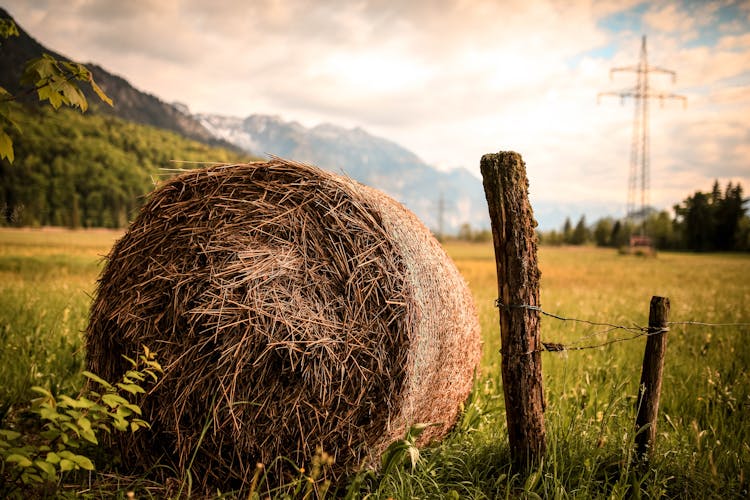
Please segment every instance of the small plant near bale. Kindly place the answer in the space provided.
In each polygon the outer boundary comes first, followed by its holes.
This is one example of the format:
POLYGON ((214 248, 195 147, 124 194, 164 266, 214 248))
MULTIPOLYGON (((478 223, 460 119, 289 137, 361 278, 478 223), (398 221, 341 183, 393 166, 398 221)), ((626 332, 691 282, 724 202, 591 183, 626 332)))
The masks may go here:
MULTIPOLYGON (((291 499, 312 499, 321 500, 327 498, 338 498, 337 491, 332 481, 335 458, 324 450, 322 446, 317 446, 315 454, 312 458, 308 469, 295 463, 286 457, 278 457, 267 467, 262 463, 257 463, 247 491, 234 492, 230 493, 249 500, 257 500, 270 498, 291 499), (295 471, 288 474, 285 480, 277 486, 271 487, 270 480, 274 470, 283 464, 286 471, 295 471)), ((350 496, 346 498, 358 498, 358 496, 350 496)))
POLYGON ((325 452, 321 446, 318 446, 314 456, 312 457, 309 471, 303 467, 298 468, 298 476, 287 484, 283 486, 284 493, 281 498, 321 499, 333 496, 330 491, 331 485, 332 468, 335 462, 334 457, 325 452))
POLYGON ((420 459, 420 452, 417 446, 417 440, 424 430, 434 424, 415 424, 409 428, 404 438, 393 442, 386 449, 381 458, 381 470, 383 475, 387 475, 394 467, 404 465, 410 465, 411 469, 415 469, 420 459))
POLYGON ((151 381, 156 382, 162 371, 154 353, 144 346, 143 351, 137 360, 127 359, 132 368, 126 372, 119 382, 112 384, 90 372, 82 372, 89 381, 89 386, 76 399, 65 395, 56 396, 46 388, 36 386, 31 389, 40 396, 30 402, 31 407, 11 420, 7 428, 0 429, 0 496, 7 498, 27 498, 31 495, 51 493, 66 475, 78 471, 95 471, 95 465, 93 460, 101 433, 111 433, 115 431, 133 433, 150 425, 140 417, 142 412, 139 406, 130 402, 127 398, 136 394, 145 393, 144 384, 151 381), (91 389, 91 383, 100 386, 99 390, 91 389))

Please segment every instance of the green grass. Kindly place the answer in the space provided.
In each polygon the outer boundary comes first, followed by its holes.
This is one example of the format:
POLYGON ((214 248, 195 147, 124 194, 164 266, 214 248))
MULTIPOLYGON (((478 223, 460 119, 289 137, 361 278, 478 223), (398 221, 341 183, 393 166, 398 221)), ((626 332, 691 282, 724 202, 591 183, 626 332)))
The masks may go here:
MULTIPOLYGON (((750 326, 713 327, 673 325, 669 334, 656 447, 648 467, 631 466, 636 397, 645 337, 589 350, 542 354, 545 391, 548 454, 544 462, 528 476, 511 470, 500 373, 498 313, 493 304, 497 289, 492 246, 454 243, 446 246, 474 293, 483 333, 484 349, 481 371, 463 417, 455 429, 442 443, 423 450, 417 468, 397 467, 389 475, 365 478, 355 491, 373 498, 576 498, 691 497, 742 498, 748 495, 750 460, 750 326)), ((84 355, 82 335, 102 258, 119 234, 115 232, 0 230, 0 410, 29 399, 32 384, 50 385, 55 391, 77 391, 84 355)), ((542 272, 541 301, 544 310, 563 316, 624 325, 645 325, 652 294, 671 298, 670 321, 750 322, 750 256, 660 253, 656 259, 619 255, 610 249, 542 247, 538 255, 542 272)), ((541 324, 544 342, 593 344, 631 334, 619 330, 600 335, 602 328, 544 317, 541 324)), ((154 488, 154 484, 131 478, 98 495, 121 495, 130 488, 154 488)))
MULTIPOLYGON (((750 453, 750 327, 713 327, 673 325, 669 334, 657 442, 650 469, 644 471, 629 468, 637 392, 645 338, 610 345, 599 349, 543 354, 543 362, 549 454, 540 471, 542 478, 535 491, 542 496, 634 496, 638 490, 647 495, 739 497, 747 495, 750 453)), ((590 248, 542 248, 538 256, 542 273, 541 302, 543 309, 561 316, 628 326, 647 324, 650 296, 669 296, 671 303, 670 321, 694 321, 721 323, 750 323, 750 256, 661 253, 656 259, 621 255, 613 251, 590 248)), ((447 247, 475 294, 485 342, 483 362, 486 399, 478 403, 490 408, 494 397, 501 393, 498 314, 492 303, 497 294, 494 256, 490 247, 459 244, 447 247)), ((631 334, 621 331, 587 337, 602 332, 602 328, 543 317, 542 338, 546 342, 594 344, 631 334)), ((504 426, 502 401, 496 402, 500 409, 485 425, 504 426)), ((506 446, 502 433, 499 440, 506 446)))
POLYGON ((82 333, 86 325, 89 305, 102 260, 119 233, 112 231, 14 230, 3 228, 0 232, 0 346, 0 381, 0 418, 4 415, 10 405, 26 401, 33 395, 30 390, 33 385, 48 385, 56 392, 60 391, 75 392, 80 385, 84 358, 82 333))

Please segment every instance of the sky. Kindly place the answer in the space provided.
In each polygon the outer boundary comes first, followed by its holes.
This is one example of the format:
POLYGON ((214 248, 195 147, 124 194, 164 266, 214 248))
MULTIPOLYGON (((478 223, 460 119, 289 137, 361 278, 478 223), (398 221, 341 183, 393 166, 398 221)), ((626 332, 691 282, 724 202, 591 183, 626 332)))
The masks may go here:
POLYGON ((750 0, 731 1, 545 0, 352 0, 348 1, 254 0, 66 0, 11 0, 3 4, 20 26, 43 44, 81 63, 94 62, 165 101, 185 103, 191 111, 242 117, 257 113, 275 115, 310 127, 323 122, 359 128, 401 144, 432 165, 442 168, 465 167, 478 176, 481 155, 508 149, 520 152, 526 162, 532 201, 624 215, 626 201, 634 102, 614 97, 597 98, 598 92, 618 92, 635 87, 635 73, 610 73, 610 68, 637 65, 643 35, 647 36, 649 64, 677 72, 675 83, 668 75, 652 74, 649 81, 654 90, 686 96, 688 105, 672 100, 650 102, 651 205, 667 209, 697 190, 709 191, 714 180, 740 182, 750 193, 750 0))

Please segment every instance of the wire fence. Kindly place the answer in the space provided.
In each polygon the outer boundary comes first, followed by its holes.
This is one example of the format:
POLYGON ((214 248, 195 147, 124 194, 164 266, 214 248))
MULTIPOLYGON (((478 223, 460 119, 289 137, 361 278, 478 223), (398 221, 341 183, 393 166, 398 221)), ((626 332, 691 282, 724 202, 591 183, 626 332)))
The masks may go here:
MULTIPOLYGON (((537 312, 544 316, 564 322, 578 323, 596 327, 605 327, 605 329, 584 336, 579 341, 566 344, 561 343, 541 341, 542 348, 529 351, 526 355, 538 352, 554 352, 577 351, 600 348, 612 344, 634 340, 641 337, 655 335, 669 331, 669 326, 658 328, 653 328, 641 326, 634 323, 632 326, 620 325, 608 322, 600 322, 577 318, 566 317, 545 311, 541 307, 528 304, 503 304, 499 298, 495 300, 495 306, 510 312, 511 309, 525 309, 537 312), (614 331, 628 331, 631 335, 610 339, 597 343, 583 344, 587 339, 608 334, 614 331)), ((669 321, 667 325, 699 326, 708 327, 750 327, 750 323, 746 322, 732 323, 714 323, 698 321, 669 321)))

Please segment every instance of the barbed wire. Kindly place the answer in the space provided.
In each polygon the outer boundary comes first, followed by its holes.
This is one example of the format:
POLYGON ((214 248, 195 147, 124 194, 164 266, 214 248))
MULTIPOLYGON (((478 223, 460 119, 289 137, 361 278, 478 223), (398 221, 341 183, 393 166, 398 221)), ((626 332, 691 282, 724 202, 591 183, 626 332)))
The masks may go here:
POLYGON ((710 323, 694 321, 679 321, 677 322, 669 322, 669 324, 676 325, 693 325, 715 327, 738 326, 750 326, 750 323, 744 322, 746 323, 710 323))
MULTIPOLYGON (((557 352, 586 350, 598 348, 613 344, 637 339, 641 337, 655 335, 670 331, 669 326, 658 328, 641 326, 634 323, 632 326, 620 325, 614 323, 593 321, 577 318, 566 317, 545 311, 539 306, 527 304, 504 304, 498 297, 495 301, 495 307, 504 309, 509 312, 512 308, 517 308, 531 310, 560 321, 580 323, 592 326, 608 327, 607 329, 584 336, 582 339, 587 339, 620 330, 635 333, 633 335, 611 339, 600 343, 580 346, 583 340, 566 344, 541 341, 543 348, 529 351, 522 355, 527 355, 539 352, 557 352)), ((666 325, 681 325, 686 326, 690 325, 712 327, 737 327, 750 326, 750 323, 714 323, 694 321, 669 321, 666 325)))

